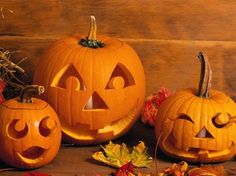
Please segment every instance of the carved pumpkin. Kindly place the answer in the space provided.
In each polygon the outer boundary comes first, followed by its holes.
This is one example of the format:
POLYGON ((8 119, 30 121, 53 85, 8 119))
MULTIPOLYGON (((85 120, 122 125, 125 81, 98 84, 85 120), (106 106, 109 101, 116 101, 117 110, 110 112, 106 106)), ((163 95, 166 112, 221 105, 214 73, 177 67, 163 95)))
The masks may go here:
POLYGON ((161 105, 158 111, 156 123, 155 127, 157 139, 158 139, 160 148, 168 155, 178 158, 193 162, 206 163, 224 161, 233 157, 236 153, 236 122, 236 104, 232 99, 220 91, 214 90, 210 90, 211 84, 211 79, 212 75, 210 65, 207 58, 200 52, 199 57, 201 64, 201 77, 198 90, 191 88, 177 92, 166 99, 161 105))
POLYGON ((93 144, 108 141, 118 137, 128 131, 137 119, 143 104, 145 92, 145 81, 143 68, 140 59, 132 48, 125 43, 119 40, 103 36, 96 37, 96 27, 95 18, 91 16, 91 23, 89 35, 84 40, 81 36, 73 37, 69 37, 55 42, 46 52, 40 60, 37 66, 33 82, 45 86, 47 91, 44 97, 53 107, 58 114, 61 122, 65 141, 77 144, 93 144))
POLYGON ((33 87, 35 86, 30 86, 25 89, 20 97, 20 102, 18 98, 12 99, 9 100, 0 105, 0 159, 5 162, 11 166, 24 169, 30 169, 39 167, 44 165, 50 162, 55 156, 58 152, 61 140, 61 127, 57 115, 50 105, 43 101, 37 98, 30 98, 31 94, 35 92, 41 92, 45 89, 41 86, 33 87))

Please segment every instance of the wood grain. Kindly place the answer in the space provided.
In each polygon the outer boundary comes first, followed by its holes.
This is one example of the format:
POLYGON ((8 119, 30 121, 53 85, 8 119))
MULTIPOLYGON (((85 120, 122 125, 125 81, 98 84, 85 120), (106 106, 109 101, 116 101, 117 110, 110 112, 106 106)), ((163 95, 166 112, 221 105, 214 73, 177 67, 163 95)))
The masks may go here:
MULTIPOLYGON (((236 96, 236 76, 235 72, 236 66, 236 42, 221 42, 199 41, 172 40, 124 40, 136 50, 142 61, 146 75, 147 89, 147 95, 158 90, 161 85, 165 85, 171 89, 176 90, 189 87, 197 86, 198 84, 200 72, 200 64, 197 58, 198 51, 203 51, 208 55, 213 71, 213 88, 221 90, 232 96, 236 96)), ((34 71, 37 64, 40 64, 40 57, 46 48, 56 40, 52 39, 41 39, 22 37, 5 37, 5 39, 0 39, 1 47, 12 50, 21 50, 21 52, 13 56, 13 60, 18 60, 24 57, 30 57, 22 65, 30 76, 31 79, 34 71)))
POLYGON ((138 0, 112 0, 108 1, 100 0, 95 1, 91 0, 86 1, 82 0, 50 0, 46 1, 34 0, 0 0, 0 6, 13 10, 15 14, 11 14, 5 10, 5 19, 0 19, 0 35, 25 36, 46 36, 50 37, 54 36, 58 37, 71 34, 82 34, 86 35, 89 25, 89 15, 96 15, 98 26, 98 33, 101 34, 123 38, 166 39, 197 40, 226 41, 236 40, 236 35, 235 31, 236 27, 236 1, 232 0, 204 0, 192 1, 180 0, 176 1, 170 0, 150 0, 146 1, 138 0))
MULTIPOLYGON (((188 87, 197 86, 200 72, 200 65, 196 56, 200 50, 207 54, 211 64, 213 72, 213 88, 223 91, 231 96, 236 97, 236 23, 236 0, 200 0, 194 1, 180 0, 176 1, 170 0, 111 0, 107 1, 103 0, 49 0, 45 1, 37 0, 0 0, 0 8, 3 7, 4 19, 0 18, 0 47, 13 51, 20 50, 21 52, 17 53, 12 56, 12 60, 16 62, 25 57, 29 58, 21 65, 29 75, 31 81, 36 65, 40 63, 40 57, 45 49, 57 39, 73 34, 79 34, 86 35, 89 27, 89 15, 95 15, 98 23, 98 34, 119 38, 129 44, 136 50, 142 61, 146 75, 147 89, 147 95, 158 90, 161 85, 165 85, 172 90, 176 90, 188 87), (6 8, 13 10, 14 14, 9 13, 6 8)), ((99 148, 98 146, 73 147, 63 146, 55 160, 50 164, 42 168, 34 171, 50 173, 54 176, 75 175, 94 175, 96 170, 102 175, 107 175, 114 170, 103 165, 98 165, 90 159, 91 154, 99 148)), ((135 127, 125 136, 116 142, 127 142, 129 146, 137 144, 138 140, 144 140, 147 144, 153 157, 154 151, 155 139, 153 129, 149 128, 137 123, 135 127)), ((158 154, 158 169, 161 170, 174 161, 166 158, 166 155, 158 154)), ((23 174, 23 171, 8 171, 0 173, 2 176, 18 176, 23 174)), ((235 161, 230 161, 223 164, 226 168, 235 167, 235 161)), ((154 165, 150 170, 154 172, 154 165)), ((0 167, 4 167, 0 162, 0 167)))

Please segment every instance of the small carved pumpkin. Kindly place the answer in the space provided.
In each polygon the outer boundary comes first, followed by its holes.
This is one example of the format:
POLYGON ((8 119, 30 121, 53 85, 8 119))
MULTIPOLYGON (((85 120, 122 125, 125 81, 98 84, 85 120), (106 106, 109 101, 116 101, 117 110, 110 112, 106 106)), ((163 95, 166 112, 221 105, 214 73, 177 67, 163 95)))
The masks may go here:
POLYGON ((167 98, 161 105, 158 111, 156 123, 155 127, 157 139, 158 139, 160 148, 167 154, 171 156, 193 162, 206 163, 224 161, 233 157, 236 153, 236 109, 236 104, 232 99, 220 91, 214 90, 210 90, 212 74, 208 60, 201 52, 198 57, 199 57, 201 64, 201 77, 198 90, 190 88, 185 90, 179 91, 167 98))
POLYGON ((61 122, 65 141, 77 144, 93 144, 108 141, 118 137, 128 131, 137 119, 143 104, 145 92, 145 81, 143 68, 139 58, 133 49, 125 43, 119 40, 103 36, 98 36, 98 41, 96 37, 96 27, 95 18, 91 16, 91 23, 89 35, 84 40, 81 36, 73 37, 69 37, 55 42, 46 52, 40 60, 35 72, 34 79, 34 83, 40 84, 45 86, 47 91, 44 97, 53 107, 57 112, 61 122))
POLYGON ((50 105, 43 101, 37 98, 31 98, 31 94, 38 92, 43 92, 44 88, 41 86, 27 86, 23 91, 19 99, 17 98, 6 101, 0 105, 0 159, 5 162, 11 166, 24 169, 30 169, 39 167, 44 165, 50 162, 55 156, 58 152, 61 140, 61 127, 57 115, 50 105))

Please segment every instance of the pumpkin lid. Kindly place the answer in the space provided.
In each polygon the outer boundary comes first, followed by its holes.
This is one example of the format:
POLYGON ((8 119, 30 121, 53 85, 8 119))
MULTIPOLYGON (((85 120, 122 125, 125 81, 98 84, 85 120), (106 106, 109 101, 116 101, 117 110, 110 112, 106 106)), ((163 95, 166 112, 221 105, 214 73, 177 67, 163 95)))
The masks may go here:
POLYGON ((40 99, 36 98, 32 98, 32 103, 27 103, 21 102, 20 103, 19 98, 16 98, 8 100, 1 104, 1 106, 5 107, 9 109, 22 110, 41 110, 47 107, 48 105, 48 103, 40 99))
POLYGON ((21 92, 20 96, 17 98, 11 99, 3 103, 2 106, 7 107, 5 108, 13 109, 36 110, 40 110, 46 108, 48 104, 44 101, 40 99, 36 98, 32 98, 33 95, 38 94, 38 95, 42 94, 45 90, 43 86, 35 85, 27 85, 29 86, 25 86, 21 92))

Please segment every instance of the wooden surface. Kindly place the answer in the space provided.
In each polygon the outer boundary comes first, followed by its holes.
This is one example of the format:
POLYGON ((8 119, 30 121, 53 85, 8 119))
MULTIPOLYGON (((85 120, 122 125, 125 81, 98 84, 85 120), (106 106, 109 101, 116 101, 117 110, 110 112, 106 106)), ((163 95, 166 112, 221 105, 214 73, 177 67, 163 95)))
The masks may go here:
MULTIPOLYGON (((51 174, 53 176, 95 176, 97 172, 102 176, 106 176, 115 171, 113 168, 106 166, 95 161, 90 156, 101 147, 97 146, 69 146, 63 145, 58 154, 54 160, 49 164, 39 169, 34 170, 30 172, 39 172, 51 174)), ((138 121, 128 134, 112 142, 119 143, 125 142, 129 147, 137 145, 140 140, 144 141, 148 148, 148 153, 154 158, 155 138, 154 133, 154 129, 146 126, 138 121)), ((161 152, 159 150, 157 157, 157 162, 158 170, 160 171, 169 166, 176 161, 166 156, 161 152)), ((27 171, 7 171, 5 172, 0 172, 0 176, 20 176, 27 171)), ((217 165, 222 164, 227 171, 231 171, 231 169, 236 167, 235 161, 229 161, 224 163, 214 164, 217 165)), ((151 169, 143 168, 140 170, 144 173, 155 173, 155 164, 153 161, 151 169)), ((4 168, 3 164, 0 164, 0 168, 4 168)), ((192 165, 192 167, 197 167, 197 165, 192 165)))
POLYGON ((36 64, 40 63, 40 56, 45 49, 56 40, 62 37, 74 34, 79 34, 86 35, 89 25, 89 15, 96 15, 98 26, 98 34, 106 35, 118 38, 129 43, 137 52, 143 63, 146 75, 147 85, 147 94, 157 90, 160 85, 165 85, 174 90, 198 85, 199 69, 199 64, 196 56, 199 51, 204 51, 209 57, 213 71, 213 87, 234 96, 236 95, 236 78, 235 74, 236 62, 236 1, 232 0, 202 0, 194 1, 180 0, 176 1, 168 0, 150 0, 146 1, 138 0, 115 0, 108 1, 102 0, 95 1, 91 0, 86 1, 78 0, 50 0, 46 1, 34 0, 0 0, 0 7, 8 8, 14 11, 14 15, 3 9, 5 18, 0 20, 0 46, 6 49, 17 50, 21 50, 20 54, 13 56, 14 60, 19 60, 20 57, 28 57, 28 60, 22 65, 32 78, 36 64))
MULTIPOLYGON (((208 56, 212 66, 213 72, 213 87, 223 91, 232 96, 236 96, 236 0, 200 0, 196 1, 184 0, 172 1, 174 0, 104 0, 49 0, 45 1, 37 0, 0 0, 0 7, 5 8, 3 10, 5 18, 0 20, 0 47, 11 50, 21 50, 11 58, 16 62, 25 57, 29 57, 22 65, 29 75, 31 80, 36 65, 40 63, 40 57, 44 50, 56 40, 72 34, 77 34, 86 35, 89 27, 89 15, 95 15, 98 23, 98 34, 102 34, 121 39, 129 44, 136 50, 142 61, 146 75, 147 87, 147 95, 158 90, 160 85, 164 85, 168 87, 172 90, 178 90, 186 87, 197 86, 200 72, 200 65, 196 57, 199 51, 205 52, 208 56), (14 10, 14 14, 9 13, 6 8, 14 10)), ((85 172, 92 176, 97 170, 103 175, 110 173, 113 169, 102 165, 98 165, 90 159, 91 154, 99 148, 98 146, 88 147, 73 147, 63 146, 55 160, 50 164, 38 170, 56 175, 83 175, 85 172)), ((153 130, 138 124, 126 136, 116 141, 126 142, 130 145, 135 145, 139 140, 143 140, 147 143, 152 155, 155 141, 153 130)), ((170 160, 168 160, 161 154, 159 154, 158 168, 162 169, 169 164, 170 160)), ((24 172, 9 172, 0 173, 0 175, 20 175, 24 172)), ((235 165, 235 161, 231 161, 223 164, 228 168, 235 165)))

